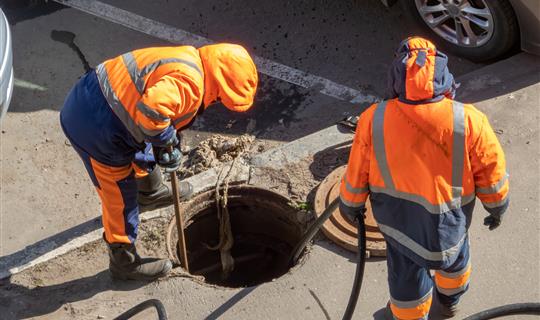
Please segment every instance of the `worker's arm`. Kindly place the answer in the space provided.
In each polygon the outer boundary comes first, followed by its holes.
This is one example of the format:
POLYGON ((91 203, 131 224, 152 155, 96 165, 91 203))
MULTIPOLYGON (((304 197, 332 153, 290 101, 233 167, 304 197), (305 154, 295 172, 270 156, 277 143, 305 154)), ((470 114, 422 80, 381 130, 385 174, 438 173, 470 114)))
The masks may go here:
POLYGON ((481 201, 485 209, 496 219, 500 219, 506 210, 509 204, 509 184, 504 153, 500 144, 486 116, 483 115, 478 135, 470 150, 471 165, 473 171, 476 190, 476 195, 481 201))
POLYGON ((366 212, 365 205, 369 192, 369 163, 371 148, 371 121, 373 113, 370 108, 360 116, 353 141, 346 172, 341 181, 340 190, 340 211, 352 217, 358 217, 366 212))
POLYGON ((176 132, 174 128, 171 124, 171 119, 182 115, 186 112, 197 97, 189 85, 189 81, 183 81, 180 74, 179 76, 173 74, 164 76, 152 86, 146 89, 140 100, 137 104, 138 120, 139 125, 146 136, 146 140, 151 143, 156 145, 163 144, 171 139, 176 132))

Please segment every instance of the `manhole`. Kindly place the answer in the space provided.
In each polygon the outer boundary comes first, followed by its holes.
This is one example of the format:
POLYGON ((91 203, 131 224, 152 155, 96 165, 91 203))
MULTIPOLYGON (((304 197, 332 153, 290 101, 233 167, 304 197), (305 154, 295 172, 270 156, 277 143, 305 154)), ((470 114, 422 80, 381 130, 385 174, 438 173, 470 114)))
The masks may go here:
MULTIPOLYGON (((289 205, 289 200, 277 193, 264 189, 242 185, 230 185, 228 193, 228 206, 234 242, 231 252, 235 266, 233 271, 225 278, 223 277, 219 250, 213 250, 208 248, 219 244, 219 222, 216 210, 215 194, 213 190, 198 194, 190 201, 182 205, 181 212, 187 216, 185 230, 186 242, 190 270, 191 274, 204 276, 206 283, 227 287, 242 287, 251 286, 270 281, 283 275, 289 271, 289 257, 294 247, 300 240, 305 229, 301 221, 305 221, 298 216, 298 211, 289 205)), ((176 224, 174 217, 168 227, 168 239, 167 248, 172 259, 178 261, 176 224)))
MULTIPOLYGON (((323 225, 321 229, 327 237, 340 246, 348 250, 355 252, 357 251, 357 229, 355 224, 351 221, 349 217, 343 214, 337 208, 332 215, 323 225)), ((340 181, 346 169, 346 165, 337 168, 326 177, 320 185, 316 193, 314 209, 317 216, 320 216, 331 202, 339 196, 340 181)), ((367 209, 365 222, 366 226, 366 239, 367 249, 370 255, 382 257, 386 256, 386 244, 374 218, 369 202, 365 205, 367 209)))

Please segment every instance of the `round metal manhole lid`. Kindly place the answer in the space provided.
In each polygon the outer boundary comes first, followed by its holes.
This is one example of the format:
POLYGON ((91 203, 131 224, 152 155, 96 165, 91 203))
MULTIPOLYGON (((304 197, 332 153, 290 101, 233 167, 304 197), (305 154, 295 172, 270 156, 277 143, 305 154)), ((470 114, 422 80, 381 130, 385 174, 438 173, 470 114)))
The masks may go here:
MULTIPOLYGON (((340 246, 350 251, 357 252, 357 230, 356 226, 349 217, 343 214, 337 208, 331 216, 323 225, 321 229, 328 238, 340 246)), ((319 217, 330 203, 339 196, 339 188, 341 179, 346 169, 346 164, 331 172, 323 181, 318 188, 315 197, 315 203, 314 208, 316 216, 319 217)), ((366 204, 366 217, 365 221, 366 227, 366 245, 370 256, 382 257, 386 256, 386 244, 373 215, 370 204, 369 198, 366 204)))

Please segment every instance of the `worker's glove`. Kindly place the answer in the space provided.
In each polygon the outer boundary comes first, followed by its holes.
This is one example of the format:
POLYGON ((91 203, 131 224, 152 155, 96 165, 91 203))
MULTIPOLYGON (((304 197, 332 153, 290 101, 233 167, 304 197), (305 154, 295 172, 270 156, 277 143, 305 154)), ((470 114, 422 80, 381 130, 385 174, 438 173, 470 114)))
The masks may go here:
POLYGON ((491 214, 485 218, 484 219, 484 225, 488 226, 490 231, 495 229, 500 226, 500 225, 502 221, 502 215, 495 215, 491 214))
POLYGON ((158 165, 165 169, 166 173, 174 172, 178 170, 181 164, 182 154, 180 150, 180 142, 175 133, 169 140, 158 145, 154 144, 153 149, 154 156, 158 165))
POLYGON ((365 213, 366 211, 365 207, 357 208, 352 208, 348 206, 340 200, 339 208, 340 212, 344 214, 350 218, 353 221, 361 219, 365 219, 365 213))

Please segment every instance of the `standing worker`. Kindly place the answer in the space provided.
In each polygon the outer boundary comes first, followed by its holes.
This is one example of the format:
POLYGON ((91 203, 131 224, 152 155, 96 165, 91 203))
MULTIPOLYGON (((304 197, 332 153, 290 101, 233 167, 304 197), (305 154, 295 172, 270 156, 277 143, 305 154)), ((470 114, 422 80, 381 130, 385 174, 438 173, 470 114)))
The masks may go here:
MULTIPOLYGON (((102 202, 102 220, 105 231, 104 238, 109 247, 110 269, 113 277, 123 279, 153 280, 168 273, 173 266, 168 259, 140 258, 135 248, 140 208, 149 209, 172 204, 172 192, 162 181, 160 170, 155 167, 156 163, 168 172, 175 172, 180 166, 181 158, 179 132, 193 123, 195 117, 211 104, 219 101, 230 110, 243 113, 252 106, 258 82, 256 67, 246 50, 239 45, 227 44, 216 44, 197 48, 188 46, 147 48, 129 52, 104 62, 81 78, 68 95, 60 115, 61 125, 66 135, 81 158, 102 202)), ((192 192, 192 186, 186 182, 180 182, 179 193, 182 199, 188 199, 192 192)))
POLYGON ((387 260, 390 300, 386 314, 393 319, 427 319, 433 295, 439 300, 441 314, 450 317, 456 315, 459 299, 468 289, 471 270, 468 233, 476 195, 490 215, 483 220, 491 231, 498 227, 509 203, 509 185, 503 151, 485 115, 474 107, 454 101, 456 85, 447 67, 447 57, 429 41, 418 37, 412 37, 403 41, 398 49, 389 74, 389 85, 393 98, 371 106, 359 118, 347 170, 340 187, 340 211, 356 218, 363 217, 368 194, 374 215, 387 243, 387 260), (430 274, 430 270, 435 270, 434 282, 430 274))

